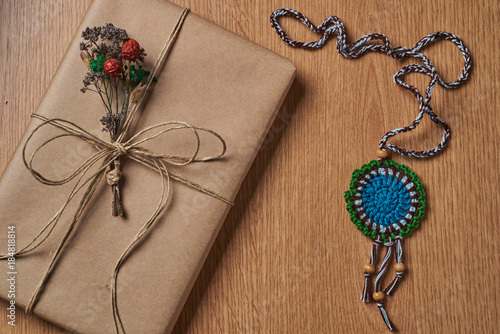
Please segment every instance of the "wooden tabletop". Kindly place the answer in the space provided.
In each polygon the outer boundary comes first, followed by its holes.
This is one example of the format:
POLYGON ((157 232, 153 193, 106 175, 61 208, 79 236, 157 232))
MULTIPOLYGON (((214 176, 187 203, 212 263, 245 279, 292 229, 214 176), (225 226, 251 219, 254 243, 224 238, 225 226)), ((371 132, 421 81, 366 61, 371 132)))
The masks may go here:
MULTIPOLYGON (((419 229, 403 242, 406 275, 394 296, 387 297, 386 308, 400 333, 493 333, 499 329, 500 271, 499 177, 500 149, 499 92, 500 6, 498 1, 394 0, 358 1, 282 1, 272 0, 240 1, 174 0, 176 4, 189 7, 195 13, 290 59, 297 68, 297 77, 247 177, 179 318, 174 333, 382 333, 387 331, 376 306, 363 304, 359 299, 363 284, 363 265, 368 261, 371 243, 350 221, 343 198, 353 170, 374 158, 379 140, 389 130, 409 124, 419 111, 416 98, 393 83, 392 77, 407 61, 398 61, 381 54, 369 54, 357 60, 348 60, 338 54, 333 41, 319 51, 310 52, 286 46, 270 28, 269 16, 273 10, 284 7, 298 9, 318 25, 329 15, 337 15, 345 24, 349 41, 368 33, 377 32, 386 34, 394 45, 412 46, 423 36, 436 31, 447 31, 459 35, 471 50, 474 63, 469 83, 455 90, 435 88, 432 108, 451 126, 452 137, 448 148, 436 158, 421 160, 392 155, 396 161, 406 164, 417 173, 426 186, 428 209, 419 229)), ((4 170, 38 104, 42 98, 91 0, 1 0, 0 8, 0 174, 4 170)), ((460 52, 450 42, 438 42, 424 50, 446 81, 453 81, 459 76, 463 62, 460 52)), ((18 309, 15 329, 6 324, 6 301, 0 301, 0 333, 56 334, 64 331, 18 309)), ((426 119, 416 131, 393 139, 393 143, 414 149, 426 149, 439 144, 442 129, 426 119)), ((309 41, 318 37, 295 20, 282 20, 288 32, 297 39, 309 41)), ((422 91, 426 88, 428 77, 414 74, 407 78, 422 91)))

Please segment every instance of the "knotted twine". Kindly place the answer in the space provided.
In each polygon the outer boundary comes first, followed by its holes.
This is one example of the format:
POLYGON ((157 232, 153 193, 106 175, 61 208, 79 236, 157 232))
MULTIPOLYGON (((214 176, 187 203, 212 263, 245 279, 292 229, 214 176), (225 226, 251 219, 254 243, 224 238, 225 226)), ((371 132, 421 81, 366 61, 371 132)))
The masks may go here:
MULTIPOLYGON (((44 184, 54 186, 63 185, 76 178, 76 182, 62 206, 30 243, 13 255, 17 257, 29 253, 44 243, 53 231, 65 209, 80 190, 86 187, 85 191, 71 222, 51 259, 48 267, 35 290, 25 311, 30 314, 36 304, 49 277, 57 263, 57 259, 77 223, 104 176, 111 185, 119 180, 121 173, 116 165, 120 156, 125 156, 134 161, 158 172, 162 185, 160 199, 153 213, 141 228, 121 255, 113 271, 111 287, 112 307, 116 333, 125 332, 119 313, 117 302, 117 279, 120 268, 132 249, 151 228, 159 215, 164 211, 171 193, 171 179, 178 181, 194 189, 231 205, 231 201, 221 195, 168 170, 165 165, 184 166, 194 162, 204 162, 214 160, 224 156, 226 149, 226 143, 220 135, 209 129, 198 127, 179 121, 169 121, 150 126, 140 131, 124 142, 124 138, 138 110, 143 103, 146 93, 150 87, 154 78, 159 74, 187 15, 190 10, 184 9, 163 48, 155 63, 148 81, 140 90, 141 94, 131 105, 123 123, 123 129, 119 134, 114 142, 105 141, 95 136, 74 123, 58 118, 51 119, 35 113, 31 116, 42 121, 30 134, 22 150, 23 160, 26 167, 36 180, 44 184), (85 161, 70 175, 60 180, 50 180, 33 168, 33 159, 40 150, 50 143, 64 137, 78 137, 99 149, 85 161), (196 140, 196 146, 192 154, 185 156, 178 156, 158 154, 139 145, 153 140, 166 133, 187 128, 196 140), (26 156, 26 148, 33 137, 39 130, 48 125, 53 126, 65 132, 47 140, 35 149, 27 161, 26 156), (220 153, 213 156, 199 157, 200 141, 199 132, 212 135, 219 140, 222 145, 220 153), (86 177, 89 170, 100 162, 98 170, 90 176, 86 177), (106 172, 109 166, 114 163, 116 168, 106 172), (139 136, 147 134, 148 137, 138 140, 139 136), (156 128, 160 131, 151 134, 156 128)), ((0 253, 0 259, 7 259, 9 255, 0 253)))

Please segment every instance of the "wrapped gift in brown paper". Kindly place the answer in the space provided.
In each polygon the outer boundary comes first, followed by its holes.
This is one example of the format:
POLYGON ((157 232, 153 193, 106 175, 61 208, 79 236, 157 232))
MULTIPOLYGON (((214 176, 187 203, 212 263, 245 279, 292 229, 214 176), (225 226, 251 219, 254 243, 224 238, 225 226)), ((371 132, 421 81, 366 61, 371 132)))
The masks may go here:
MULTIPOLYGON (((129 135, 154 124, 170 121, 180 121, 217 132, 227 142, 227 152, 222 158, 207 162, 195 162, 183 167, 166 166, 169 170, 228 199, 233 200, 294 78, 295 69, 287 60, 191 13, 187 17, 147 103, 135 119, 129 135)), ((111 191, 106 182, 101 182, 61 253, 33 311, 36 315, 71 331, 83 333, 115 333, 111 303, 111 278, 117 261, 124 250, 155 209, 161 196, 162 181, 158 173, 124 157, 122 164, 121 190, 126 217, 111 217, 111 191)), ((147 235, 133 251, 121 268, 117 283, 118 308, 126 333, 163 333, 171 330, 223 222, 230 207, 227 203, 172 179, 171 194, 166 208, 147 235)), ((36 113, 48 118, 59 118, 72 122, 105 140, 108 134, 103 132, 99 121, 104 112, 101 100, 91 92, 81 94, 82 81, 87 69, 80 59, 80 32, 87 27, 102 26, 109 22, 127 30, 130 37, 138 40, 147 53, 145 68, 151 68, 183 9, 162 0, 95 0, 84 19, 36 113)), ((16 249, 20 249, 32 240, 61 207, 73 187, 72 182, 58 186, 48 186, 37 181, 23 164, 22 149, 30 133, 42 122, 34 118, 0 181, 0 253, 6 253, 8 226, 16 226, 16 249)), ((28 304, 73 216, 82 196, 80 192, 65 210, 59 223, 47 240, 32 252, 16 258, 16 280, 15 305, 23 308, 28 304)), ((32 163, 49 178, 61 178, 71 173, 97 149, 79 138, 62 137, 43 148, 32 163)), ((184 129, 152 140, 145 146, 158 153, 188 155, 193 151, 193 136, 184 129)), ((56 127, 47 126, 33 137, 27 147, 27 156, 46 139, 62 133, 56 127)), ((211 136, 200 134, 200 156, 213 155, 220 150, 220 143, 211 136)), ((0 296, 8 301, 9 282, 4 279, 0 281, 0 296)), ((1 269, 7 273, 7 261, 0 261, 1 269)))

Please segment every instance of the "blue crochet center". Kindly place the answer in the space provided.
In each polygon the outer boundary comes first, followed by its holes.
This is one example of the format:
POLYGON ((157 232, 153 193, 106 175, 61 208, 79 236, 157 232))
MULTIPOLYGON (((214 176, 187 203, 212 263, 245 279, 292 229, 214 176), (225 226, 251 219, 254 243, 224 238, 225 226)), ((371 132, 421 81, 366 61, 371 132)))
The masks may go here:
POLYGON ((400 220, 408 214, 404 211, 410 209, 411 205, 410 195, 404 184, 394 177, 387 175, 378 175, 371 179, 363 190, 362 195, 363 209, 364 207, 366 213, 374 222, 386 227, 393 223, 400 220))

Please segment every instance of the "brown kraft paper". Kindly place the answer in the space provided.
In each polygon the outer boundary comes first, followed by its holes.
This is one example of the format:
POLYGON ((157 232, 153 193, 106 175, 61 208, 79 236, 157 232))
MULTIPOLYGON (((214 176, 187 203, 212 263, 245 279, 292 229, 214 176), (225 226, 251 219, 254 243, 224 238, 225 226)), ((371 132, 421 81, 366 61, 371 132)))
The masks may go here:
MULTIPOLYGON (((146 106, 137 116, 128 136, 150 125, 175 120, 210 129, 221 135, 228 144, 225 156, 215 161, 194 163, 183 167, 166 166, 170 170, 227 198, 233 200, 295 76, 295 69, 289 61, 191 13, 187 17, 146 106)), ((114 333, 110 287, 111 277, 118 258, 157 206, 161 192, 161 180, 157 172, 124 158, 122 162, 123 179, 121 184, 125 217, 111 217, 111 190, 105 181, 101 183, 58 259, 57 264, 34 309, 34 314, 70 331, 82 333, 114 333)), ((194 282, 230 208, 228 204, 173 180, 172 191, 167 207, 143 241, 137 246, 121 268, 118 278, 118 307, 126 333, 162 333, 171 331, 194 282)), ((181 8, 161 0, 117 0, 95 0, 85 17, 36 113, 49 118, 60 118, 74 123, 105 140, 110 140, 98 120, 105 114, 99 97, 91 92, 81 94, 82 80, 87 70, 79 55, 80 33, 86 27, 100 26, 109 22, 125 30, 145 48, 148 55, 144 67, 150 70, 181 12, 181 8)), ((0 253, 6 253, 8 226, 15 226, 17 250, 29 243, 65 202, 74 183, 57 186, 46 186, 35 180, 23 164, 22 148, 29 134, 41 121, 33 120, 0 181, 0 253)), ((16 258, 16 305, 24 309, 47 267, 51 257, 72 218, 82 194, 80 192, 66 209, 59 223, 49 238, 33 252, 16 258)), ((95 148, 80 139, 62 138, 47 146, 35 159, 36 168, 50 178, 61 178, 71 173, 87 158, 95 152, 95 148)), ((152 140, 146 147, 160 153, 189 155, 195 143, 191 137, 181 130, 152 140)), ((28 155, 45 140, 62 132, 54 127, 46 125, 27 147, 28 155)), ((215 155, 221 147, 212 137, 201 135, 201 155, 215 155)), ((4 279, 0 281, 0 297, 8 300, 9 282, 4 279)), ((7 273, 7 261, 0 261, 0 267, 7 273)))

